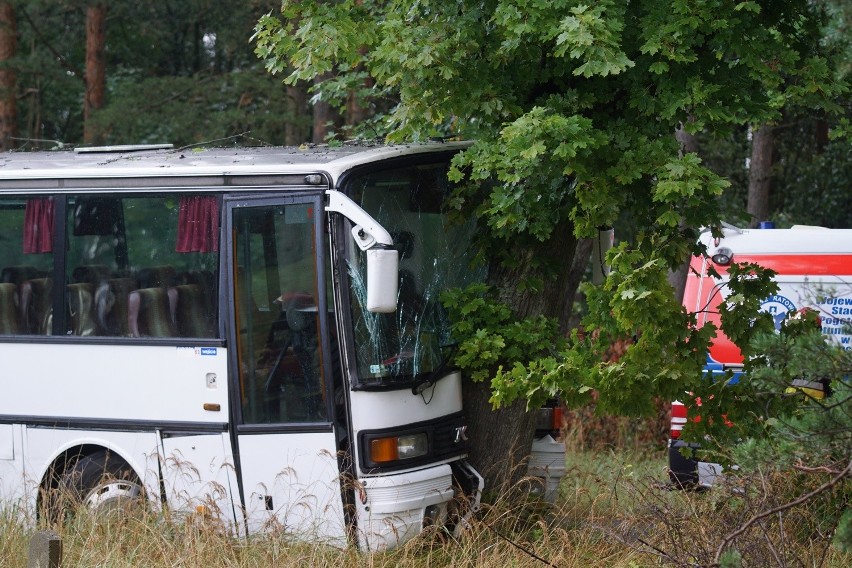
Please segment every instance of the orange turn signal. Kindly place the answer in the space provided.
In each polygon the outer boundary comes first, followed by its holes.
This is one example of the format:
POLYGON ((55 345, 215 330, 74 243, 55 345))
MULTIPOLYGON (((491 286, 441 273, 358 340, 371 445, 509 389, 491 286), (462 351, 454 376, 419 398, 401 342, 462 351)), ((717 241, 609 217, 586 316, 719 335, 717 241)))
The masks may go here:
POLYGON ((388 438, 381 438, 372 440, 370 446, 371 460, 376 463, 381 463, 395 461, 399 459, 398 440, 396 437, 390 437, 388 438))

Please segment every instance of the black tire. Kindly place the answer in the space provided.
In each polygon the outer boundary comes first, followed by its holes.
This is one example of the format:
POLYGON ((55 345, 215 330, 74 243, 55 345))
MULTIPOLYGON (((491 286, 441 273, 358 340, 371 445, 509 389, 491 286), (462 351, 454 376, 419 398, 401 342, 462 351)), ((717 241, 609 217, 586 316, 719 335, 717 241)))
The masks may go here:
POLYGON ((108 451, 102 450, 81 458, 69 469, 64 472, 60 478, 58 490, 64 510, 59 515, 73 513, 74 508, 85 506, 94 514, 99 515, 108 513, 115 510, 123 511, 144 506, 144 489, 132 469, 124 460, 108 451))
MULTIPOLYGON (((684 447, 688 444, 677 442, 670 446, 668 451, 669 471, 669 477, 673 488, 678 489, 695 489, 700 487, 697 466, 698 462, 694 459, 685 457, 680 453, 680 448, 684 447)), ((693 449, 697 449, 698 445, 694 445, 693 449)))

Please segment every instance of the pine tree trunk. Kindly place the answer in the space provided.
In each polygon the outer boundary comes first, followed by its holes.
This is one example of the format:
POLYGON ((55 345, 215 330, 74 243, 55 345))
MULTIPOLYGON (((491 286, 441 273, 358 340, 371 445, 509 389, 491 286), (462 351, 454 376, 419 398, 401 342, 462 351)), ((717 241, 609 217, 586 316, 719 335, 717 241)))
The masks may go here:
POLYGON ((103 133, 96 128, 92 120, 95 111, 104 107, 106 83, 105 70, 106 15, 107 9, 105 4, 96 3, 88 6, 86 20, 86 86, 84 102, 84 143, 95 145, 103 143, 103 133))
POLYGON ((822 154, 829 143, 829 124, 827 120, 823 118, 819 118, 815 120, 814 127, 814 137, 817 154, 822 154))
MULTIPOLYGON (((363 106, 357 96, 355 90, 349 92, 347 100, 345 116, 345 125, 351 133, 353 128, 361 123, 370 116, 369 109, 363 106)), ((365 78, 363 85, 366 88, 371 88, 375 81, 369 76, 365 78)), ((362 54, 367 50, 362 48, 362 54)))
POLYGON ((307 87, 305 83, 301 81, 294 85, 287 85, 286 90, 288 101, 288 110, 289 118, 285 125, 285 137, 284 144, 290 146, 297 146, 307 142, 311 141, 311 133, 308 126, 309 122, 307 87))
POLYGON ((11 66, 10 61, 16 54, 16 22, 14 8, 10 2, 0 2, 0 150, 4 151, 11 149, 16 145, 14 139, 18 134, 16 99, 16 76, 15 69, 11 66))
POLYGON ((773 127, 769 125, 763 125, 757 129, 753 131, 751 157, 749 169, 749 181, 747 211, 751 217, 750 227, 756 227, 759 222, 768 220, 770 211, 769 204, 772 176, 772 158, 774 147, 774 136, 773 127))
MULTIPOLYGON (((319 101, 313 104, 313 122, 312 141, 315 143, 321 143, 326 142, 327 135, 334 131, 336 125, 339 121, 338 113, 325 101, 319 101)), ((325 74, 314 79, 314 85, 318 84, 327 79, 329 75, 325 74)))

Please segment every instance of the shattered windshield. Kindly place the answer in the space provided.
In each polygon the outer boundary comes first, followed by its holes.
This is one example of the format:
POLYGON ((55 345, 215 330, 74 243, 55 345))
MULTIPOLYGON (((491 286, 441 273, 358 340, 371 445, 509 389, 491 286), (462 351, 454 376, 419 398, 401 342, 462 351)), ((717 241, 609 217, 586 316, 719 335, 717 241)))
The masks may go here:
POLYGON ((397 311, 386 314, 366 312, 366 255, 352 245, 348 259, 348 273, 359 387, 409 387, 421 381, 437 379, 451 353, 450 329, 444 308, 440 305, 440 294, 445 289, 463 286, 477 276, 472 269, 470 243, 474 223, 450 224, 442 210, 443 202, 450 190, 447 178, 448 161, 377 171, 355 177, 346 188, 353 199, 390 232, 399 255, 399 287, 397 311))

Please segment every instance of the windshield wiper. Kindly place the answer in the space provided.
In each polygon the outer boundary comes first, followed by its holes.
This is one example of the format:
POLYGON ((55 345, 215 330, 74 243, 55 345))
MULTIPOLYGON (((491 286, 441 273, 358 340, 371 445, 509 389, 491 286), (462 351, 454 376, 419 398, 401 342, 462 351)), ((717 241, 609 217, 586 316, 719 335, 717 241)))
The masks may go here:
POLYGON ((443 358, 439 366, 422 379, 416 382, 412 389, 412 394, 416 395, 420 395, 427 389, 431 387, 441 379, 450 374, 452 369, 449 369, 449 363, 453 358, 458 347, 458 342, 446 345, 439 346, 442 351, 446 348, 451 349, 447 356, 443 358))

